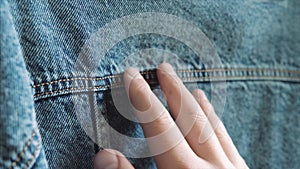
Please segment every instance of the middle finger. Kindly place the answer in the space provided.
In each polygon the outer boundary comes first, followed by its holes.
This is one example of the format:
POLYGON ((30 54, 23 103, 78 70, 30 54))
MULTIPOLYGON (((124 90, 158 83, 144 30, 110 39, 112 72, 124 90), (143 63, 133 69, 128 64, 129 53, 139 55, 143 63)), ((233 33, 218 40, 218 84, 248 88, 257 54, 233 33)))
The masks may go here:
POLYGON ((206 116, 197 102, 192 95, 184 85, 178 77, 171 66, 166 63, 162 63, 159 67, 157 71, 157 75, 159 80, 160 85, 166 97, 167 102, 174 118, 176 118, 176 122, 184 136, 185 136, 189 144, 193 150, 198 156, 210 161, 216 162, 217 164, 224 165, 228 166, 229 161, 220 144, 206 116))

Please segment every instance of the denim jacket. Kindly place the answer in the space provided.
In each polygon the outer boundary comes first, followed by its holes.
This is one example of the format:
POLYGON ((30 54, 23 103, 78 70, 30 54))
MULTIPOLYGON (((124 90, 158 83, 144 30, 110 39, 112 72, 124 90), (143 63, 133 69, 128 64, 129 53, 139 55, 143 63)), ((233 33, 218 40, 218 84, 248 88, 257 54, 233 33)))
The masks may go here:
POLYGON ((300 28, 300 4, 298 0, 255 0, 229 1, 186 0, 142 1, 138 0, 102 1, 87 0, 81 1, 33 1, 1 0, 1 46, 0 121, 0 168, 93 168, 93 160, 95 153, 104 148, 115 148, 127 155, 136 168, 156 168, 152 157, 140 155, 147 151, 147 146, 133 141, 144 136, 139 124, 124 106, 128 105, 122 86, 122 71, 131 66, 138 67, 157 95, 162 97, 155 73, 155 67, 162 62, 169 62, 175 67, 178 74, 189 89, 199 88, 205 91, 222 120, 239 152, 250 168, 299 168, 300 144, 299 136, 300 130, 300 28))

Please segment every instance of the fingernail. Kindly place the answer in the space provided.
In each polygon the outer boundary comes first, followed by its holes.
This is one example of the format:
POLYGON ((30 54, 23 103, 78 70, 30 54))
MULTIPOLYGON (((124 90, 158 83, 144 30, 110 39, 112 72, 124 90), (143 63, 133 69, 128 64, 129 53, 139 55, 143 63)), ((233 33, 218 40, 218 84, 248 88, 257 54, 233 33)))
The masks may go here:
POLYGON ((129 87, 133 79, 143 79, 143 78, 139 72, 140 71, 136 68, 130 68, 126 70, 123 77, 124 82, 125 86, 125 88, 128 95, 129 93, 129 87))
POLYGON ((143 78, 142 77, 140 74, 138 69, 136 68, 128 68, 125 73, 126 73, 132 77, 133 78, 141 78, 139 77, 143 78))
POLYGON ((133 107, 139 111, 146 111, 151 105, 150 99, 151 91, 151 90, 146 82, 142 79, 136 79, 130 84, 129 89, 129 97, 133 107))
MULTIPOLYGON (((104 155, 97 155, 95 158, 94 165, 95 169, 117 169, 118 167, 118 161, 117 157, 115 153, 111 151, 109 151, 104 153, 102 154, 104 155)), ((104 150, 102 151, 106 151, 108 150, 104 150)))

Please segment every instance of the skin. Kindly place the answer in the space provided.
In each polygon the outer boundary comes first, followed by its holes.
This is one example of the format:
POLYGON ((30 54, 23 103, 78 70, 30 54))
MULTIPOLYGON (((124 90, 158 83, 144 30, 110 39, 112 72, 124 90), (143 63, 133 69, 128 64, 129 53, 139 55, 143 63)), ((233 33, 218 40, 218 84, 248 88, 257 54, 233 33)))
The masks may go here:
MULTIPOLYGON (((157 70, 157 74, 160 85, 171 111, 172 116, 177 120, 175 122, 170 114, 159 101, 152 92, 149 86, 140 74, 138 70, 134 68, 129 68, 124 74, 124 81, 128 96, 133 106, 136 115, 140 121, 146 138, 156 136, 169 130, 168 134, 163 135, 157 139, 147 141, 150 150, 154 156, 155 161, 159 169, 199 169, 247 169, 248 167, 243 159, 238 152, 223 124, 215 113, 212 106, 202 90, 196 90, 190 93, 176 74, 171 66, 167 63, 162 63, 157 70), (174 143, 175 138, 185 138, 174 143), (161 152, 162 148, 166 150, 161 152), (160 143, 168 143, 163 145, 160 143)), ((120 152, 110 149, 106 149, 96 154, 94 161, 94 167, 97 169, 129 169, 134 168, 126 158, 120 152)))

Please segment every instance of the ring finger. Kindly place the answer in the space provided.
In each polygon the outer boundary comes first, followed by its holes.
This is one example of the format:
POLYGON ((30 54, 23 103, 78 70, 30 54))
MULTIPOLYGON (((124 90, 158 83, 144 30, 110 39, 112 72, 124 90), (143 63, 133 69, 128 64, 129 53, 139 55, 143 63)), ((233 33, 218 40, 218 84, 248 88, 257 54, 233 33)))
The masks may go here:
POLYGON ((170 65, 166 63, 162 63, 159 67, 157 71, 157 75, 159 80, 160 85, 166 97, 167 102, 169 106, 173 116, 182 133, 186 136, 187 141, 193 150, 198 156, 215 163, 221 166, 230 166, 231 164, 223 150, 208 120, 205 114, 193 96, 183 84, 170 65))

